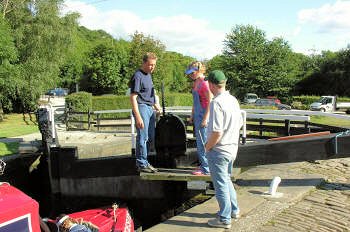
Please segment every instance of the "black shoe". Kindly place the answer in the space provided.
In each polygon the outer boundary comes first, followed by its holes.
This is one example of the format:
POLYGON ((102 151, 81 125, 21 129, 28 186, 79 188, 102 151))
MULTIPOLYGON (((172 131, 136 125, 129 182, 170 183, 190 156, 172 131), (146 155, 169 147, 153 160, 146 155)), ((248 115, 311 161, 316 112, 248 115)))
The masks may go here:
POLYGON ((150 173, 154 173, 157 171, 155 171, 148 166, 146 167, 140 167, 136 168, 138 169, 138 172, 150 173))
POLYGON ((150 169, 154 172, 158 172, 158 169, 149 164, 148 167, 150 169))

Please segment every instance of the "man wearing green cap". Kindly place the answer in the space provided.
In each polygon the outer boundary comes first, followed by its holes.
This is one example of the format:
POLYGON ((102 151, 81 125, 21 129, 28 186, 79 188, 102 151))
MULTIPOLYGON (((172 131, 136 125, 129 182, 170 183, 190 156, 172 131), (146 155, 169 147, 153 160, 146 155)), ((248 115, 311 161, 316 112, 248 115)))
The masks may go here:
POLYGON ((231 226, 231 218, 237 219, 239 216, 239 210, 236 192, 232 183, 231 178, 233 163, 236 157, 238 148, 240 129, 243 123, 238 102, 236 98, 229 93, 225 88, 227 79, 222 71, 216 70, 211 72, 210 72, 206 79, 209 81, 209 87, 214 96, 210 104, 210 113, 208 127, 208 139, 205 148, 212 180, 214 185, 216 197, 219 205, 219 209, 217 217, 208 221, 209 226, 229 229, 231 226))

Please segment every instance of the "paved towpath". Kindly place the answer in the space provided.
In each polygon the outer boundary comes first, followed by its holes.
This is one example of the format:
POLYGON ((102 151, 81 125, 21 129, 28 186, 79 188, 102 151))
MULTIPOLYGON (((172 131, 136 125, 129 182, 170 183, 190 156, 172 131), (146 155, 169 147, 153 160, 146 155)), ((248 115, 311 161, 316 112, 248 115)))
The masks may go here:
MULTIPOLYGON (((260 166, 249 170, 243 173, 238 176, 237 187, 238 198, 242 213, 242 217, 232 222, 232 228, 226 231, 325 231, 350 231, 350 158, 328 160, 311 163, 305 162, 286 164, 280 164, 260 166), (270 181, 275 176, 280 176, 282 181, 278 189, 284 195, 280 198, 274 198, 266 197, 264 193, 268 191, 270 181)), ((224 229, 212 228, 208 227, 206 223, 208 219, 213 218, 218 209, 215 198, 212 198, 206 202, 190 209, 185 212, 147 230, 151 232, 170 231, 174 232, 181 231, 225 231, 224 229)))

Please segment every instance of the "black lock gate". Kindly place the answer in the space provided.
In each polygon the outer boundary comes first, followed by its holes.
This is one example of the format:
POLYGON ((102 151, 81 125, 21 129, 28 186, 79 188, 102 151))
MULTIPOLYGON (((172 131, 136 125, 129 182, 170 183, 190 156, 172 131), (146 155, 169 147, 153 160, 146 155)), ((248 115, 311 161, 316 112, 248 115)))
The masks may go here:
POLYGON ((176 168, 176 159, 180 156, 185 155, 186 149, 186 128, 184 123, 182 119, 176 115, 170 114, 166 114, 160 118, 156 125, 155 138, 155 147, 157 155, 157 166, 167 168, 176 168))

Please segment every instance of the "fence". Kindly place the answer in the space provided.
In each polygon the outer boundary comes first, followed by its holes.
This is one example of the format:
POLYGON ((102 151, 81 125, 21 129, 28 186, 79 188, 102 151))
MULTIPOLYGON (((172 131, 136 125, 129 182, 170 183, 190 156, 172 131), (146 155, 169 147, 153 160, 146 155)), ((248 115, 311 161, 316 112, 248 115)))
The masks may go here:
POLYGON ((90 130, 95 131, 93 130, 102 131, 107 130, 111 131, 111 129, 116 132, 125 133, 131 132, 130 126, 131 124, 131 110, 127 109, 123 109, 121 110, 111 110, 99 111, 83 112, 67 111, 65 121, 67 130, 90 130))
MULTIPOLYGON (((246 130, 250 131, 250 137, 268 138, 282 136, 286 136, 306 133, 310 133, 312 131, 319 131, 325 129, 337 132, 343 128, 334 127, 330 128, 329 126, 311 123, 309 115, 325 115, 340 118, 345 118, 350 119, 350 117, 342 115, 335 115, 328 113, 293 110, 274 110, 252 109, 246 109, 241 112, 246 119, 242 133, 244 139, 246 136, 246 130)), ((66 112, 66 122, 67 130, 80 130, 82 129, 100 131, 110 131, 122 133, 132 133, 132 118, 131 109, 122 109, 120 110, 112 110, 85 112, 74 112, 70 111, 66 112)), ((192 108, 187 106, 179 106, 177 107, 166 107, 166 112, 178 115, 184 120, 186 125, 188 125, 185 119, 191 114, 192 108)), ((189 132, 193 127, 187 127, 189 132)))

